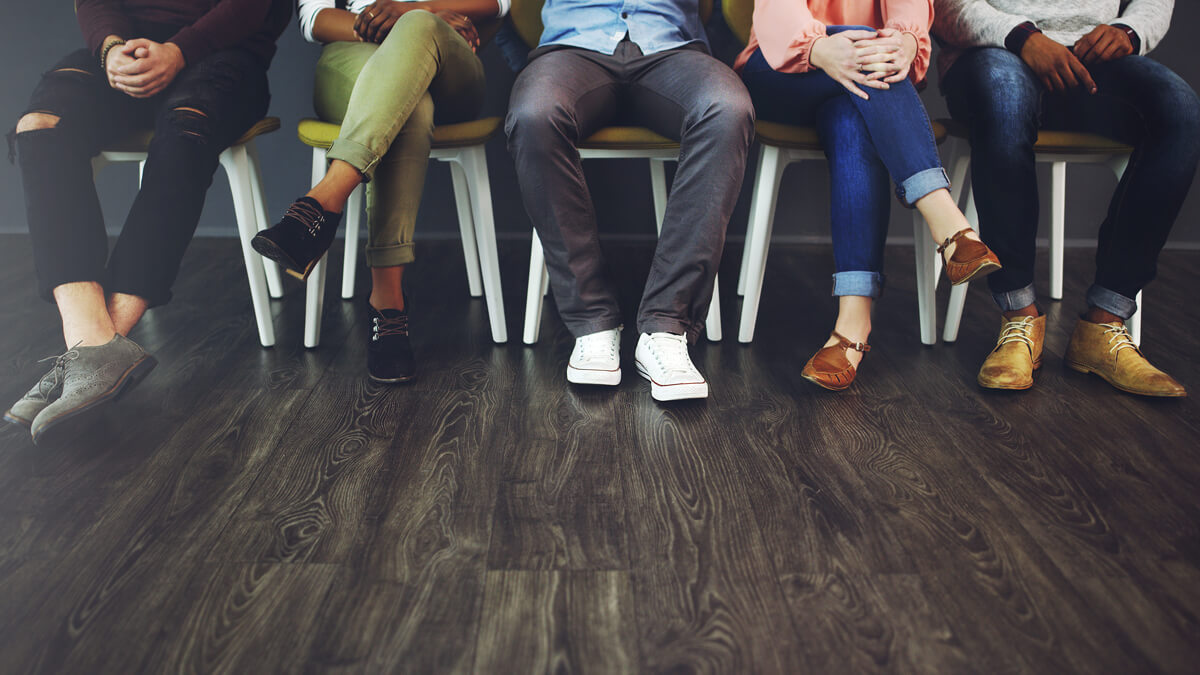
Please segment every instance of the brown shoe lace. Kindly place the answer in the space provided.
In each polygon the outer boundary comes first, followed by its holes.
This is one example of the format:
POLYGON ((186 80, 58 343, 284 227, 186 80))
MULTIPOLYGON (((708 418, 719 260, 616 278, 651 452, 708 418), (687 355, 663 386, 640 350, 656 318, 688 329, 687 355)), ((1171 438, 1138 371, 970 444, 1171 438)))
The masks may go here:
POLYGON ((316 236, 321 227, 325 222, 324 212, 320 209, 305 201, 296 201, 290 206, 285 214, 285 218, 291 218, 303 224, 306 228, 311 236, 316 236))
POLYGON ((394 318, 380 317, 374 318, 373 327, 373 340, 392 335, 409 335, 409 323, 407 313, 403 313, 399 316, 394 318))

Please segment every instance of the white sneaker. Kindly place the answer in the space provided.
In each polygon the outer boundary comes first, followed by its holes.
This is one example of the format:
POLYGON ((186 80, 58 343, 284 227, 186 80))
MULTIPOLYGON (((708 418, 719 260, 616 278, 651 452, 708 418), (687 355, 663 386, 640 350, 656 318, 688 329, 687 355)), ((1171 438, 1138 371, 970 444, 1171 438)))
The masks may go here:
POLYGON ((654 400, 665 401, 708 397, 708 385, 690 359, 686 337, 680 335, 661 332, 641 335, 636 348, 635 361, 638 373, 651 382, 651 393, 654 400))
POLYGON ((621 376, 619 351, 620 339, 620 327, 590 334, 576 338, 575 345, 568 364, 567 379, 571 383, 614 386, 620 384, 621 376))

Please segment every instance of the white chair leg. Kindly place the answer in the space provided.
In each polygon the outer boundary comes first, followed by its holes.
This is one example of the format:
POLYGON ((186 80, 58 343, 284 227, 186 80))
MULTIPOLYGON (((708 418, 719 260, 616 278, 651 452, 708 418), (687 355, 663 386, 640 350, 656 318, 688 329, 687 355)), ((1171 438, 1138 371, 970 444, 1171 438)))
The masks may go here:
POLYGON ((664 220, 668 193, 665 174, 665 166, 666 160, 653 158, 649 160, 652 189, 652 193, 655 212, 656 231, 660 236, 664 220))
MULTIPOLYGON (((748 220, 739 272, 737 287, 738 296, 744 296, 750 257, 750 248, 749 243, 753 237, 753 229, 755 225, 755 219, 752 215, 748 220)), ((754 174, 756 178, 764 175, 763 168, 765 149, 759 151, 756 170, 754 174)), ((759 190, 753 188, 749 214, 755 214, 758 208, 759 190)))
POLYGON ((345 215, 346 219, 342 276, 341 297, 346 300, 352 299, 354 295, 359 247, 359 236, 361 223, 363 215, 363 201, 365 189, 365 185, 361 184, 354 189, 349 197, 345 206, 345 215))
POLYGON ((1051 230, 1049 238, 1050 252, 1049 262, 1050 268, 1050 298, 1060 301, 1063 297, 1063 276, 1064 254, 1066 176, 1066 162, 1053 162, 1051 168, 1051 230))
POLYGON ((265 273, 260 256, 251 248, 250 241, 257 232, 257 217, 254 200, 250 162, 245 146, 236 146, 225 150, 219 157, 229 180, 242 251, 250 288, 251 299, 261 343, 266 348, 276 344, 265 273))
POLYGON ((471 197, 472 213, 485 297, 494 342, 500 344, 507 342, 507 329, 503 301, 489 179, 484 146, 480 145, 464 149, 461 155, 466 179, 471 197))
POLYGON ((325 255, 315 265, 306 282, 306 296, 304 338, 304 347, 309 348, 316 348, 320 343, 320 331, 323 313, 323 307, 325 279, 329 256, 325 255))
MULTIPOLYGON (((246 143, 246 147, 251 168, 251 184, 257 221, 256 227, 259 231, 268 228, 271 224, 269 220, 261 171, 261 165, 255 142, 252 140, 246 143)), ((264 269, 270 297, 278 299, 283 296, 283 287, 280 269, 275 262, 260 256, 264 269)))
POLYGON ((747 228, 752 235, 746 244, 751 250, 747 262, 745 292, 740 320, 738 341, 749 344, 753 338, 772 229, 778 189, 785 165, 781 160, 781 149, 769 146, 762 146, 760 163, 754 186, 756 208, 749 214, 753 225, 747 228))
POLYGON ((935 262, 936 254, 934 245, 924 218, 914 210, 913 215, 914 241, 918 304, 918 312, 921 340, 923 344, 932 345, 936 343, 936 305, 935 284, 939 270, 935 262))
MULTIPOLYGON (((949 300, 943 332, 943 341, 948 343, 956 341, 964 308, 968 285, 966 283, 952 287, 949 300)), ((973 188, 966 184, 967 202, 964 214, 972 228, 978 232, 979 228, 978 217, 978 212, 976 207, 973 188)), ((940 257, 935 256, 935 264, 941 264, 940 257)), ((934 285, 936 289, 936 278, 934 285)))
POLYGON ((1135 345, 1140 346, 1141 342, 1142 307, 1143 299, 1142 292, 1139 291, 1136 297, 1137 308, 1127 323, 1129 328, 1130 335, 1135 345))
MULTIPOLYGON (((320 340, 320 328, 322 319, 325 271, 327 260, 327 254, 316 263, 306 283, 305 298, 305 315, 304 336, 303 341, 306 348, 313 348, 319 346, 320 340)), ((327 167, 325 150, 314 147, 311 171, 311 183, 315 186, 324 177, 327 167)))
POLYGON ((706 332, 708 340, 714 342, 722 341, 723 335, 721 324, 721 313, 719 293, 719 275, 714 275, 714 284, 713 293, 708 313, 706 319, 706 332))
POLYGON ((531 244, 529 270, 523 336, 524 343, 531 346, 537 342, 539 334, 544 302, 545 288, 548 281, 548 276, 544 259, 544 250, 535 229, 531 235, 531 244))
POLYGON ((483 293, 480 275, 480 265, 475 234, 475 226, 471 211, 471 196, 463 167, 457 160, 448 161, 450 166, 453 188, 457 210, 469 290, 471 297, 481 297, 483 293))

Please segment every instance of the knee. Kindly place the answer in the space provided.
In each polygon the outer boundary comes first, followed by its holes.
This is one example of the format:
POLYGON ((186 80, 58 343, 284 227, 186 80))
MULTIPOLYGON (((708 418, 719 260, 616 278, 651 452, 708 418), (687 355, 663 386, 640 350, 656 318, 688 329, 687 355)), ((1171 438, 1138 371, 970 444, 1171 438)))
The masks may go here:
POLYGON ((721 87, 711 98, 701 113, 696 119, 696 123, 704 125, 731 141, 743 141, 748 146, 753 138, 755 118, 754 106, 746 90, 739 82, 736 86, 721 87))
POLYGON ((50 113, 38 112, 29 113, 21 117, 16 127, 16 133, 20 134, 31 131, 49 129, 57 127, 60 120, 59 116, 50 113))
POLYGON ((166 128, 158 131, 168 131, 171 136, 184 138, 199 143, 208 143, 211 136, 211 128, 209 115, 200 108, 187 105, 178 105, 168 111, 164 120, 166 128))
POLYGON ((405 13, 398 19, 385 39, 385 42, 397 40, 401 41, 407 45, 412 46, 414 40, 425 39, 432 39, 438 30, 445 22, 431 12, 423 10, 413 10, 405 13))
POLYGON ((533 150, 556 137, 569 139, 573 142, 577 140, 577 125, 572 114, 560 100, 552 96, 527 96, 513 101, 506 118, 505 129, 511 148, 526 146, 533 150))

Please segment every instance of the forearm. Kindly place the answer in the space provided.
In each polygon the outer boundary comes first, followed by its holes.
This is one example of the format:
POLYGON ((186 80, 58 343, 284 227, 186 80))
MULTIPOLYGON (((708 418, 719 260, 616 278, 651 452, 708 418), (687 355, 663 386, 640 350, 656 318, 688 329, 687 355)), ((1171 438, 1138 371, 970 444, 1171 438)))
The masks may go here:
POLYGON ((121 9, 119 3, 112 0, 77 0, 77 19, 88 48, 98 55, 105 42, 111 37, 127 39, 134 36, 133 22, 121 9))
POLYGON ((497 0, 423 0, 412 2, 400 2, 405 11, 424 10, 432 12, 443 11, 451 11, 465 16, 478 23, 497 18, 508 5, 501 5, 497 0))
POLYGON ((1120 18, 1112 22, 1129 26, 1136 32, 1141 42, 1140 54, 1145 54, 1154 49, 1166 34, 1170 25, 1175 0, 1132 0, 1121 14, 1120 18))
POLYGON ((311 34, 313 40, 322 43, 327 43, 339 41, 359 41, 359 37, 354 30, 356 15, 350 11, 333 8, 327 8, 320 11, 314 17, 311 34))
POLYGON ((262 29, 271 6, 271 0, 222 0, 193 24, 178 31, 169 41, 179 46, 187 62, 192 63, 215 51, 234 46, 244 41, 262 29))
POLYGON ((806 72, 813 68, 810 61, 812 46, 826 35, 826 26, 812 15, 805 2, 792 2, 788 0, 756 0, 753 16, 754 33, 765 60, 775 70, 782 72, 806 72))

